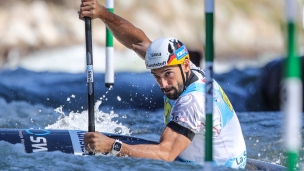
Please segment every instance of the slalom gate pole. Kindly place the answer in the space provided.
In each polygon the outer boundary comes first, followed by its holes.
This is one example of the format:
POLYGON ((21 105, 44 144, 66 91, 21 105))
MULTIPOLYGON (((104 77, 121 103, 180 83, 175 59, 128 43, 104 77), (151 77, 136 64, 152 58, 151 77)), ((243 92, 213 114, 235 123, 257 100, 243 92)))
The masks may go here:
POLYGON ((302 92, 301 69, 301 62, 296 52, 297 47, 296 24, 296 11, 297 6, 296 4, 296 0, 285 0, 286 4, 287 20, 287 57, 285 61, 285 71, 284 76, 282 96, 281 95, 283 105, 282 107, 284 115, 284 133, 285 145, 287 161, 287 166, 289 171, 294 171, 299 167, 298 162, 299 154, 301 147, 301 129, 302 101, 302 92))
MULTIPOLYGON (((106 59, 105 82, 105 86, 108 88, 110 88, 114 86, 114 68, 113 64, 114 56, 113 37, 113 35, 107 27, 106 30, 106 59)), ((114 11, 114 0, 106 0, 106 7, 109 11, 113 13, 114 11)))
POLYGON ((205 0, 205 33, 206 39, 205 43, 206 65, 206 124, 205 145, 205 159, 204 170, 208 171, 213 170, 213 149, 212 134, 212 130, 213 122, 212 124, 213 116, 213 66, 214 50, 213 33, 214 27, 213 29, 214 23, 214 0, 205 0))
MULTIPOLYGON (((88 131, 91 132, 95 132, 95 125, 94 106, 94 79, 93 81, 94 76, 93 71, 93 62, 92 43, 92 35, 91 18, 87 17, 85 17, 85 30, 86 50, 86 55, 87 69, 86 67, 87 75, 87 79, 88 99, 88 131)), ((89 153, 92 154, 94 153, 89 153)))

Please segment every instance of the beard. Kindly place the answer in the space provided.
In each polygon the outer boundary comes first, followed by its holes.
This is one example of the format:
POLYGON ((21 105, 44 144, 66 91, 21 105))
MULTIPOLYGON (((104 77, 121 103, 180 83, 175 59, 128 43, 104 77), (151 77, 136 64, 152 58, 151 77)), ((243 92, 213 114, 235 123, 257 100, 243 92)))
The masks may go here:
POLYGON ((162 91, 169 99, 174 100, 175 100, 183 93, 184 89, 182 84, 180 83, 178 83, 177 87, 172 86, 165 88, 161 88, 162 91), (169 93, 165 93, 168 91, 172 90, 174 91, 169 93))

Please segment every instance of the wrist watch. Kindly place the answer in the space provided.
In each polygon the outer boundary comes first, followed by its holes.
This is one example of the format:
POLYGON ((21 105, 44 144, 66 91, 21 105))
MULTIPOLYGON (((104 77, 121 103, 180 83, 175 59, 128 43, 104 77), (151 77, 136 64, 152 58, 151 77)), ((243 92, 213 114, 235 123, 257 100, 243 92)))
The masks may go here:
POLYGON ((120 140, 116 139, 112 146, 111 154, 115 156, 120 153, 122 146, 122 142, 120 140))

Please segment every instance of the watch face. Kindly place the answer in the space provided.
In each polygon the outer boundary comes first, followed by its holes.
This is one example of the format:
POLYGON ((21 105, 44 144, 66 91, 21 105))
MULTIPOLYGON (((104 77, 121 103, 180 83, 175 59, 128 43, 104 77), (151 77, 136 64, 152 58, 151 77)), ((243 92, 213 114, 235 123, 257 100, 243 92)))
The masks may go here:
POLYGON ((116 151, 120 151, 120 150, 122 146, 122 144, 117 142, 115 142, 113 149, 116 151))

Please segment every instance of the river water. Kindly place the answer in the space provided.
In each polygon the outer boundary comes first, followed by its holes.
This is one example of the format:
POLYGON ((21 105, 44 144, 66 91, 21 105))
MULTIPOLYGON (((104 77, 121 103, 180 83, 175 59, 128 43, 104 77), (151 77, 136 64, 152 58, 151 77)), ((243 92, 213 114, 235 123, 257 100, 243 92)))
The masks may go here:
MULTIPOLYGON (((74 72, 73 66, 66 65, 70 70, 57 70, 40 71, 36 69, 25 69, 25 65, 21 67, 4 69, 0 73, 0 128, 34 128, 87 130, 87 99, 86 76, 85 72, 74 72)), ((134 136, 150 140, 157 141, 164 127, 162 109, 162 94, 150 73, 143 70, 139 71, 116 71, 114 88, 109 90, 104 85, 104 73, 98 71, 94 74, 96 109, 96 130, 106 132, 134 136)), ((259 68, 248 67, 241 70, 233 68, 224 73, 216 74, 216 78, 230 98, 239 118, 245 139, 249 158, 260 160, 285 166, 283 130, 283 114, 279 112, 248 112, 244 103, 246 95, 246 86, 249 86, 248 75, 254 80, 260 72, 259 68)), ((12 145, 6 142, 0 142, 0 159, 1 157, 0 168, 6 170, 132 170, 202 170, 202 166, 176 162, 166 162, 147 159, 121 158, 102 156, 77 156, 58 152, 38 153, 28 154, 24 152, 21 144, 12 145)), ((304 169, 303 154, 304 150, 302 146, 299 168, 304 169)), ((230 170, 230 169, 218 166, 217 170, 230 170)), ((304 130, 302 125, 302 135, 304 130)), ((302 136, 302 145, 304 141, 302 136)))

